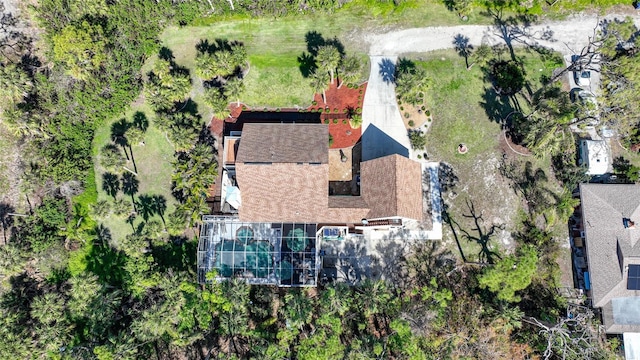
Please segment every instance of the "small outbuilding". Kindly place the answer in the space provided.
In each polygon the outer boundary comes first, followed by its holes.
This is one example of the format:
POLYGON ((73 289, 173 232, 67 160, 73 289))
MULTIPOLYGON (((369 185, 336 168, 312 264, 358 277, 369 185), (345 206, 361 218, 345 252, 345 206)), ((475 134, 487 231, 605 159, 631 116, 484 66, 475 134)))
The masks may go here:
POLYGON ((587 167, 587 175, 602 175, 609 172, 610 157, 609 152, 609 148, 604 140, 580 140, 580 165, 585 164, 587 167))

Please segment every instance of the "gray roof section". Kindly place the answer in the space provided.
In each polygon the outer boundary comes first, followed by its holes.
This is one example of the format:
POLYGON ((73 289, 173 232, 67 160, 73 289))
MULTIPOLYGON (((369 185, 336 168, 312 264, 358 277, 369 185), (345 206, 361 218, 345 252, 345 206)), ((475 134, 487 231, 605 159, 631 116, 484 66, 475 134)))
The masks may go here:
POLYGON ((248 123, 243 128, 236 161, 240 163, 305 163, 328 164, 328 143, 329 137, 328 126, 321 124, 270 124, 248 123))
POLYGON ((613 317, 611 301, 617 298, 640 296, 640 291, 634 290, 627 290, 627 265, 640 263, 640 201, 640 186, 636 185, 610 184, 581 184, 580 189, 585 237, 593 301, 594 306, 603 308, 603 317, 608 332, 615 332, 622 324, 624 328, 637 327, 640 332, 640 323, 636 325, 616 323, 618 316, 613 317), (634 228, 625 228, 623 224, 623 218, 628 218, 636 224, 634 228))

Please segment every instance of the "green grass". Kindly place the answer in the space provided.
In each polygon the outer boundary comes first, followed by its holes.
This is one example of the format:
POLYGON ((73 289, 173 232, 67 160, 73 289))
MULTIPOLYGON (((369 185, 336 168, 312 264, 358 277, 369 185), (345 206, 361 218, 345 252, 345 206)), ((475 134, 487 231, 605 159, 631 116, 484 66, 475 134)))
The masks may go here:
MULTIPOLYGON (((136 111, 143 111, 149 119, 150 125, 145 135, 145 146, 133 145, 133 152, 137 166, 139 185, 138 195, 145 194, 156 194, 164 196, 167 201, 167 209, 165 214, 175 210, 176 202, 171 192, 171 180, 172 168, 171 161, 173 160, 174 148, 165 137, 153 124, 153 113, 146 104, 134 103, 124 116, 129 122, 136 111)), ((106 199, 110 200, 114 199, 102 190, 102 175, 105 171, 99 163, 96 156, 104 145, 110 142, 111 124, 121 118, 119 117, 104 123, 96 132, 93 144, 94 159, 98 200, 106 199)), ((123 219, 112 214, 106 218, 96 220, 110 229, 112 237, 116 241, 131 233, 133 228, 123 219)), ((138 226, 143 220, 139 216, 133 226, 138 226)), ((119 192, 118 197, 124 197, 130 201, 130 197, 119 192)), ((133 170, 133 164, 129 162, 124 166, 133 170)), ((161 220, 159 216, 154 215, 153 219, 161 220)), ((117 175, 122 175, 123 171, 117 175)))
MULTIPOLYGON (((326 39, 337 37, 345 46, 347 53, 354 53, 366 60, 367 45, 362 40, 372 27, 384 27, 389 30, 396 28, 460 24, 459 18, 447 10, 441 2, 436 0, 410 1, 395 9, 391 5, 370 0, 355 0, 333 14, 308 14, 304 16, 290 16, 276 19, 270 18, 250 19, 242 16, 214 22, 212 18, 200 19, 201 26, 169 27, 160 37, 163 44, 172 50, 178 64, 193 70, 196 53, 195 45, 202 39, 224 39, 241 41, 247 48, 251 69, 245 80, 247 90, 240 100, 250 106, 261 107, 288 107, 309 105, 313 95, 308 80, 301 75, 297 58, 304 52, 308 52, 304 35, 311 31, 317 31, 326 39)), ((200 112, 204 119, 211 117, 208 110, 200 105, 200 112)), ((469 22, 487 22, 483 18, 476 14, 469 22)), ((364 61, 363 79, 367 79, 369 67, 364 61)), ((194 100, 200 104, 199 91, 195 91, 194 100)), ((151 59, 145 67, 147 72, 154 60, 151 59)), ((194 84, 200 80, 194 77, 194 84)))
MULTIPOLYGON (((508 181, 499 174, 499 167, 503 157, 500 145, 502 130, 498 121, 511 111, 508 100, 496 96, 490 84, 486 82, 482 68, 478 64, 467 70, 464 60, 451 49, 418 55, 424 60, 417 63, 425 68, 432 82, 426 100, 433 117, 433 123, 427 135, 427 150, 431 160, 446 162, 452 166, 460 182, 452 190, 444 194, 451 215, 460 225, 474 236, 478 236, 477 232, 471 231, 474 226, 473 220, 464 216, 470 214, 466 201, 472 201, 478 214, 482 213, 484 221, 482 227, 490 228, 493 223, 506 226, 505 230, 510 232, 515 230, 519 222, 518 211, 522 208, 523 200, 515 194, 508 181), (465 143, 470 151, 462 156, 456 151, 459 143, 465 143)), ((540 86, 540 77, 544 74, 549 75, 557 63, 551 60, 541 58, 537 53, 517 50, 517 54, 522 58, 533 92, 540 86)), ((480 248, 476 243, 467 241, 461 237, 461 232, 456 229, 465 254, 470 261, 476 260, 480 248)), ((532 161, 535 168, 540 167, 549 175, 549 160, 540 161, 530 157, 521 157, 521 161, 532 161)), ((454 253, 459 253, 454 241, 450 241, 451 249, 454 253)), ((497 237, 490 242, 495 246, 501 247, 497 237)), ((520 104, 526 107, 526 99, 519 97, 520 104)), ((445 230, 449 233, 449 227, 445 225, 445 230)))

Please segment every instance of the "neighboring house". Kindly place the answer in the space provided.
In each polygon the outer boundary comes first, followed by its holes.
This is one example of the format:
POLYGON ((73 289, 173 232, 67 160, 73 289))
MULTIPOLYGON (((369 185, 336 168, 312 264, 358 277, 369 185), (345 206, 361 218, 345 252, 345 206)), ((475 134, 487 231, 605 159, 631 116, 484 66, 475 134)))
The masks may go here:
POLYGON ((602 175, 610 172, 609 165, 610 165, 609 158, 609 150, 605 141, 603 140, 580 140, 580 163, 587 166, 587 170, 586 174, 591 175, 602 175))
POLYGON ((207 282, 206 274, 215 269, 219 278, 239 276, 254 284, 272 284, 280 286, 315 286, 322 263, 320 250, 322 241, 341 241, 359 225, 401 227, 406 220, 423 220, 422 164, 399 155, 390 155, 360 163, 344 155, 331 157, 329 153, 329 127, 323 124, 267 123, 247 123, 224 139, 220 195, 222 216, 206 216, 203 220, 198 251, 198 277, 200 282, 207 282), (355 195, 330 195, 330 167, 343 166, 345 162, 351 179, 345 182, 355 195))
POLYGON ((594 308, 601 309, 603 325, 608 334, 625 334, 625 339, 639 338, 636 333, 640 332, 640 185, 609 184, 580 184, 582 219, 588 267, 585 277, 587 294, 594 308))

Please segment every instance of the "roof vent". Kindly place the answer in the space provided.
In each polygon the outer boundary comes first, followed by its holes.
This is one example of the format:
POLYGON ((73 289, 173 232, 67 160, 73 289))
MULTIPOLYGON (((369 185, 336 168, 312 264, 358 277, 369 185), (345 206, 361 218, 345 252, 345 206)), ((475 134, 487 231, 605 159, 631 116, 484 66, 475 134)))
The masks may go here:
POLYGON ((628 218, 623 218, 623 222, 624 228, 633 229, 635 229, 635 223, 628 218))

